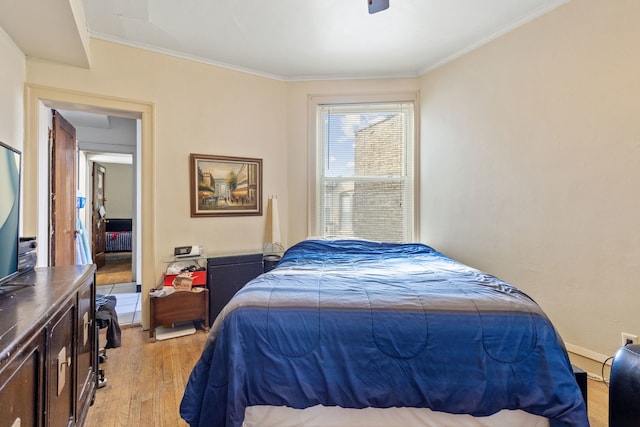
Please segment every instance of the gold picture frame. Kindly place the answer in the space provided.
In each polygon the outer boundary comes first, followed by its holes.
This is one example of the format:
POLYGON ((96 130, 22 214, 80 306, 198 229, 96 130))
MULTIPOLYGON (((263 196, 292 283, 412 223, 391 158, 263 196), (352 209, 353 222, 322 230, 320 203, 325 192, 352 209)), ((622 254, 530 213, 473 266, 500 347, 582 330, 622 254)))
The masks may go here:
POLYGON ((198 154, 191 153, 190 158, 190 177, 191 217, 239 216, 256 215, 262 215, 262 159, 198 154))

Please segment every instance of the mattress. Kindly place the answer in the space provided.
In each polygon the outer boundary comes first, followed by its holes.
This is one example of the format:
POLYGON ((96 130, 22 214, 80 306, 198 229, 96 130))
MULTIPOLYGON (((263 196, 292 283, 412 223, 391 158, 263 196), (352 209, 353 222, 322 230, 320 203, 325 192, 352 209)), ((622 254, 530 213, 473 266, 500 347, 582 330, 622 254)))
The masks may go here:
POLYGON ((432 411, 426 408, 373 408, 355 409, 335 407, 326 407, 318 405, 313 407, 302 409, 294 409, 281 406, 251 406, 247 408, 242 427, 298 427, 302 426, 311 427, 387 427, 391 426, 414 427, 441 427, 445 426, 468 427, 549 427, 549 422, 547 418, 535 415, 519 410, 502 410, 495 414, 489 416, 477 417, 465 414, 454 414, 432 411))
MULTIPOLYGON (((495 415, 521 413, 554 426, 588 426, 586 408, 561 338, 541 308, 523 292, 491 275, 461 264, 423 244, 394 244, 356 240, 336 241, 307 240, 289 248, 276 268, 251 281, 234 296, 215 321, 202 354, 190 376, 181 404, 180 415, 192 426, 250 426, 256 412, 268 408, 273 418, 282 409, 289 420, 297 412, 321 410, 373 410, 414 409, 483 420, 495 415)), ((307 419, 302 425, 327 425, 307 419)))

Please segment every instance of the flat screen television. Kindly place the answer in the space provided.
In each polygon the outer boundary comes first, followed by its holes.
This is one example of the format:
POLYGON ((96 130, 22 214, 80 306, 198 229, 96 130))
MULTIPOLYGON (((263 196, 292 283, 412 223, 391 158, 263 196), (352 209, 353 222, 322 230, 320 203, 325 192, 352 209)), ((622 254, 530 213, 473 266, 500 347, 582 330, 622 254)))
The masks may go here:
POLYGON ((0 285, 9 281, 18 275, 19 225, 21 154, 19 151, 0 142, 0 285))

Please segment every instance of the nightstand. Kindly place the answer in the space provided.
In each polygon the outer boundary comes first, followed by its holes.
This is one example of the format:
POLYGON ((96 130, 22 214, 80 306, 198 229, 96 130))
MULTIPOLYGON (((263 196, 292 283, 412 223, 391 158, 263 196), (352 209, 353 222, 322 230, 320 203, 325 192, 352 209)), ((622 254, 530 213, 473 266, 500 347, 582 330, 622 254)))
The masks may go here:
POLYGON ((245 254, 225 255, 213 257, 207 259, 207 288, 209 289, 210 305, 209 320, 211 326, 223 308, 242 287, 251 280, 263 273, 263 257, 262 253, 245 254))
POLYGON ((208 333, 209 327, 209 291, 205 288, 194 288, 190 291, 176 291, 168 295, 162 296, 150 296, 150 327, 149 334, 151 342, 156 342, 155 331, 157 326, 170 326, 175 323, 189 321, 201 321, 203 330, 208 333))

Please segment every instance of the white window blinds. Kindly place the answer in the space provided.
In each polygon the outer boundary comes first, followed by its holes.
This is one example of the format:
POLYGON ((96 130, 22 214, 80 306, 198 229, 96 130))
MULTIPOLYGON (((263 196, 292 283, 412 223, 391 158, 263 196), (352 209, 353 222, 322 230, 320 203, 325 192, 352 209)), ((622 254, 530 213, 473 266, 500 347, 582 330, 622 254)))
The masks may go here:
POLYGON ((414 239, 414 110, 412 102, 397 103, 334 104, 317 106, 316 127, 317 131, 315 229, 317 235, 327 237, 356 237, 389 242, 408 242, 414 239))

